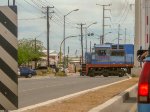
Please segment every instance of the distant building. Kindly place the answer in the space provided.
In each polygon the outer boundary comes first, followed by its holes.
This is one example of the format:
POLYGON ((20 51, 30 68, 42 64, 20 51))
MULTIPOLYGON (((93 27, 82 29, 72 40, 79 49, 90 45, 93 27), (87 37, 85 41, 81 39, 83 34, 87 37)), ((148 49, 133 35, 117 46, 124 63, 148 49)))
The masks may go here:
POLYGON ((70 73, 77 72, 81 67, 80 63, 81 65, 81 57, 75 57, 71 56, 73 57, 68 57, 69 62, 68 67, 68 69, 70 73))
MULTIPOLYGON (((50 50, 49 53, 49 59, 50 65, 57 65, 59 60, 59 54, 54 50, 50 50)), ((38 63, 38 66, 47 66, 47 50, 44 50, 42 51, 44 55, 43 55, 38 63)))
POLYGON ((72 64, 80 64, 81 62, 81 57, 68 57, 69 63, 72 64))

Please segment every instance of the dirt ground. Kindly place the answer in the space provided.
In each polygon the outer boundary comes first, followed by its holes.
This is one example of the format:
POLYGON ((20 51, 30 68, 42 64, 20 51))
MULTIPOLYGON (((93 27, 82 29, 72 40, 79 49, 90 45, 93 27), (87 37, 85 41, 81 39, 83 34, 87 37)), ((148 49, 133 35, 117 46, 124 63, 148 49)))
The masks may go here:
POLYGON ((138 78, 134 78, 117 84, 116 84, 109 86, 105 88, 104 88, 91 92, 75 97, 71 99, 65 100, 61 102, 57 102, 52 104, 40 107, 35 108, 35 109, 24 111, 25 112, 89 112, 87 111, 107 101, 113 97, 119 94, 132 86, 138 82, 138 78))

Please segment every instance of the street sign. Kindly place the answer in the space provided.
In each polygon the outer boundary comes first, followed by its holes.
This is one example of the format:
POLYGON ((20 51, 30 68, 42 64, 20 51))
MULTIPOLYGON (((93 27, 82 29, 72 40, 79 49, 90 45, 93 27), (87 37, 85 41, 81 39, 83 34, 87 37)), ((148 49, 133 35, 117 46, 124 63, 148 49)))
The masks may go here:
POLYGON ((18 108, 18 77, 17 79, 18 66, 17 57, 18 59, 17 52, 17 13, 17 7, 15 6, 0 6, 0 110, 14 110, 18 108))

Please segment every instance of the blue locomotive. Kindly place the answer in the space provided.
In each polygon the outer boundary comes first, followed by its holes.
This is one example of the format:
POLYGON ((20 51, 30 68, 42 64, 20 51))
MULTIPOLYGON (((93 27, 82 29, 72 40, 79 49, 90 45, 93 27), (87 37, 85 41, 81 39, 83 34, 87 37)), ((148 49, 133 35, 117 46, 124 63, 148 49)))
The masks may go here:
POLYGON ((114 44, 105 44, 101 45, 94 45, 94 46, 91 53, 90 52, 86 52, 85 55, 85 62, 86 63, 82 64, 82 70, 81 75, 85 75, 92 76, 101 75, 105 76, 105 77, 114 75, 122 77, 123 76, 127 73, 131 74, 131 68, 133 67, 134 63, 134 45, 132 44, 118 44, 120 45, 114 44))

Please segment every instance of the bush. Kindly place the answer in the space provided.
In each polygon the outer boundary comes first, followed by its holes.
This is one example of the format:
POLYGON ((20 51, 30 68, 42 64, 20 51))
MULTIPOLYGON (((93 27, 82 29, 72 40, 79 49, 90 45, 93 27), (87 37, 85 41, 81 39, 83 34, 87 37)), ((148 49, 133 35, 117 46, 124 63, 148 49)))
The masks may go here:
POLYGON ((46 76, 47 74, 47 70, 36 70, 37 76, 46 76))
POLYGON ((65 72, 59 71, 55 73, 55 76, 67 76, 67 74, 65 72))
POLYGON ((50 68, 46 69, 42 69, 36 70, 37 76, 45 76, 50 74, 54 74, 53 70, 50 68))
POLYGON ((78 69, 78 72, 81 72, 82 70, 83 69, 78 69))
POLYGON ((53 73, 52 68, 48 67, 47 72, 49 74, 53 73))
POLYGON ((133 74, 130 75, 133 77, 139 77, 137 75, 133 74))

